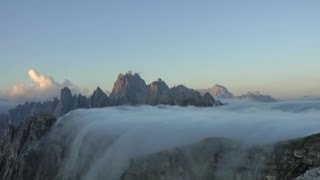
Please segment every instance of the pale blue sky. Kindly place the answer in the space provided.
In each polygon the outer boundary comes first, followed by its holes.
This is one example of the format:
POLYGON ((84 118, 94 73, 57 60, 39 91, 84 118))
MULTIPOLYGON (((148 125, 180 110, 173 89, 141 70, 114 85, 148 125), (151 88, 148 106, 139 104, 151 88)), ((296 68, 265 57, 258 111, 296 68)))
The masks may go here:
POLYGON ((26 72, 32 68, 43 74, 51 75, 58 81, 68 79, 81 87, 92 89, 99 85, 105 89, 111 90, 118 73, 130 70, 140 73, 147 83, 160 77, 170 85, 183 84, 193 88, 202 88, 209 87, 216 83, 225 85, 237 95, 249 90, 258 90, 278 97, 296 95, 320 95, 320 0, 267 0, 237 1, 225 0, 213 1, 166 0, 156 1, 152 0, 118 1, 67 1, 63 0, 51 1, 23 1, 5 0, 0 2, 0 56, 1 72, 0 79, 0 89, 8 90, 14 83, 29 83, 26 72))

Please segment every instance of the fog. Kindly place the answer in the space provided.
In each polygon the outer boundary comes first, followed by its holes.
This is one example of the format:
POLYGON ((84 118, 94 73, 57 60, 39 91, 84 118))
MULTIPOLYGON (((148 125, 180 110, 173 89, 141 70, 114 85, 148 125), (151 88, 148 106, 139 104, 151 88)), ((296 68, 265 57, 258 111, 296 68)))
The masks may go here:
POLYGON ((93 179, 117 179, 128 166, 130 159, 170 148, 192 143, 208 137, 224 137, 239 140, 247 145, 272 143, 277 141, 305 136, 319 132, 320 122, 320 101, 297 101, 273 103, 265 104, 231 100, 228 105, 220 107, 197 108, 197 107, 158 106, 154 107, 148 106, 143 106, 135 107, 129 106, 111 107, 100 109, 79 110, 73 111, 58 120, 55 126, 49 135, 51 138, 63 140, 67 147, 67 154, 61 174, 67 179, 73 177, 81 177, 86 180, 93 179))
POLYGON ((16 104, 9 102, 5 101, 1 101, 0 99, 0 115, 7 112, 9 109, 13 108, 16 104))

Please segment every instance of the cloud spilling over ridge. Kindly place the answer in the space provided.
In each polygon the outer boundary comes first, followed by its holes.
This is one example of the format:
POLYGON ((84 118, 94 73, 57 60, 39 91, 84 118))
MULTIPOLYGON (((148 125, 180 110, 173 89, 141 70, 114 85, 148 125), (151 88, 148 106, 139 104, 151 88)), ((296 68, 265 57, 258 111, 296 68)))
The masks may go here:
POLYGON ((31 69, 28 72, 28 76, 31 81, 31 83, 26 85, 27 84, 17 84, 13 85, 11 89, 8 92, 2 93, 4 97, 12 101, 20 102, 29 101, 41 101, 51 99, 55 97, 59 96, 60 91, 63 87, 67 87, 71 89, 74 94, 80 94, 78 93, 85 94, 85 96, 88 92, 88 90, 79 88, 79 87, 72 83, 71 81, 67 80, 61 83, 56 81, 53 77, 46 75, 41 74, 35 70, 31 69))
POLYGON ((83 180, 102 179, 118 179, 119 177, 127 167, 130 159, 161 151, 162 150, 187 144, 193 143, 208 137, 224 137, 239 140, 248 145, 258 143, 272 143, 281 140, 300 137, 316 133, 319 133, 320 121, 320 101, 314 102, 287 102, 266 104, 258 105, 239 101, 238 104, 231 104, 227 106, 216 108, 206 108, 166 106, 159 106, 153 107, 149 106, 131 107, 127 106, 111 107, 100 109, 78 110, 71 112, 59 120, 49 135, 50 139, 54 139, 60 142, 64 142, 67 147, 68 151, 61 174, 67 179, 81 176, 83 180), (289 111, 290 107, 294 107, 292 111, 289 111), (296 111, 296 107, 301 110, 296 111))

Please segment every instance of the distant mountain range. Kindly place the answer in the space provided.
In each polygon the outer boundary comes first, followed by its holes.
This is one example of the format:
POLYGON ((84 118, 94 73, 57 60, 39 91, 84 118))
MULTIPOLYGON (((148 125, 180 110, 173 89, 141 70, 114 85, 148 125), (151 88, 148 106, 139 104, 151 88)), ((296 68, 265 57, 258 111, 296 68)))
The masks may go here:
POLYGON ((80 94, 78 95, 73 95, 70 89, 66 87, 61 89, 60 98, 55 98, 51 101, 41 102, 27 102, 14 108, 9 110, 7 113, 0 116, 0 134, 8 124, 10 124, 15 127, 19 125, 30 116, 45 112, 52 114, 56 117, 59 117, 73 110, 81 108, 98 108, 110 106, 127 105, 141 105, 145 104, 150 105, 155 105, 162 104, 166 105, 193 106, 218 106, 223 104, 219 101, 215 100, 208 92, 201 96, 199 92, 181 85, 170 88, 167 85, 163 80, 159 79, 147 85, 143 79, 136 73, 129 72, 125 74, 119 74, 111 93, 109 96, 98 87, 89 98, 80 94))
POLYGON ((256 102, 277 102, 277 100, 269 95, 264 95, 259 93, 261 92, 249 92, 243 95, 237 97, 241 99, 246 99, 256 102))
POLYGON ((223 99, 228 98, 226 99, 234 98, 245 99, 256 102, 265 102, 263 103, 270 102, 277 102, 277 100, 271 96, 269 95, 264 95, 259 92, 249 92, 243 95, 238 96, 234 96, 227 88, 221 85, 216 84, 213 87, 205 89, 200 89, 199 92, 201 92, 203 94, 208 92, 209 93, 214 97, 219 99, 223 99))

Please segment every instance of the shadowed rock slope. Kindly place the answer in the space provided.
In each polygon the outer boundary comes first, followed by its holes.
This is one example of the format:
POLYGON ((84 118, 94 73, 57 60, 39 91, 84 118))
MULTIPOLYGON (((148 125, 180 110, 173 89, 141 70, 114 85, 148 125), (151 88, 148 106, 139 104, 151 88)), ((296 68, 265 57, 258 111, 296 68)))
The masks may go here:
MULTIPOLYGON (((251 147, 250 148, 244 147, 239 143, 223 138, 210 138, 194 144, 164 151, 137 159, 132 160, 131 164, 127 171, 121 177, 122 180, 174 180, 178 179, 191 180, 203 180, 226 179, 246 180, 261 179, 279 180, 292 179, 305 173, 306 171, 320 166, 320 134, 316 134, 308 137, 289 141, 280 142, 272 145, 251 147)), ((314 170, 313 174, 320 173, 319 171, 314 170)))
POLYGON ((36 179, 36 177, 45 177, 49 174, 55 172, 53 167, 52 169, 50 165, 51 161, 50 158, 56 158, 52 157, 49 151, 45 152, 34 148, 41 138, 47 134, 52 125, 56 122, 56 118, 54 116, 46 114, 38 115, 28 118, 21 126, 17 127, 9 126, 6 130, 5 135, 0 147, 0 180, 29 180, 36 179), (46 176, 42 176, 43 173, 46 176))

